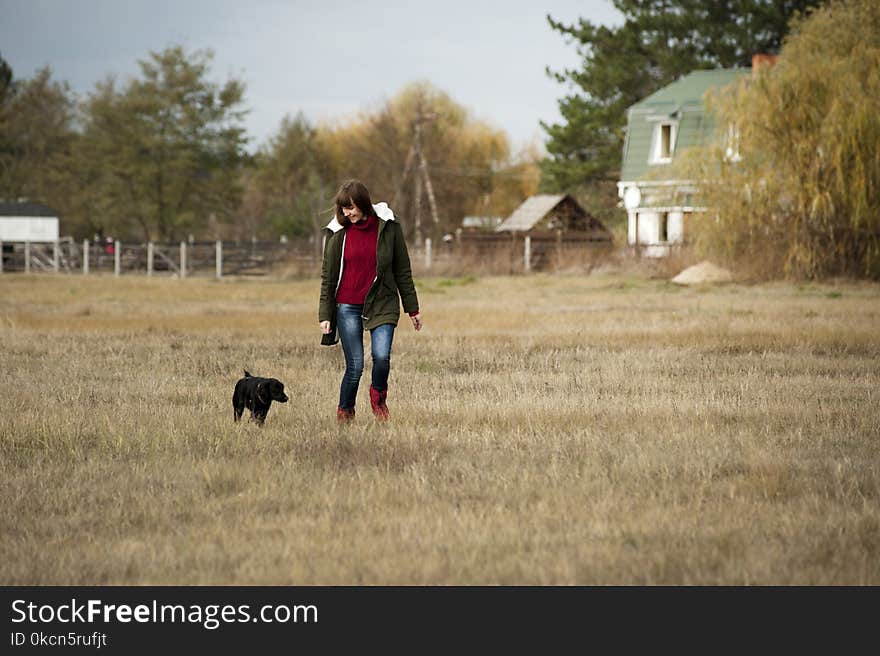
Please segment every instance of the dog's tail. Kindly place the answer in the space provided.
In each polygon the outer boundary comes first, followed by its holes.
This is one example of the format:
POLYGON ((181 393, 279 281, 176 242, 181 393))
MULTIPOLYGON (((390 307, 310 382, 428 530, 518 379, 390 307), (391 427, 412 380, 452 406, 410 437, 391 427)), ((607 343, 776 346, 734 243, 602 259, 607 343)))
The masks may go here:
POLYGON ((244 370, 244 374, 246 378, 251 377, 253 376, 246 370, 244 370))

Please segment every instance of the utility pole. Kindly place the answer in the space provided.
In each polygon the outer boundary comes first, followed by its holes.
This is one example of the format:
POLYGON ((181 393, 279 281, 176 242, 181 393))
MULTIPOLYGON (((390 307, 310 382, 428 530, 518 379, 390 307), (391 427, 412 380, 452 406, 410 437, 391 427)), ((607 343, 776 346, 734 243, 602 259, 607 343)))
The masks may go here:
POLYGON ((439 220, 433 187, 422 145, 422 125, 437 119, 436 113, 423 113, 420 103, 413 123, 413 142, 408 152, 402 177, 394 197, 395 204, 399 203, 403 188, 416 160, 418 169, 415 175, 414 202, 414 236, 416 245, 421 246, 423 239, 423 234, 421 218, 421 196, 423 183, 427 194, 433 223, 435 229, 439 224, 439 220))
POLYGON ((399 183, 397 186, 393 200, 393 206, 396 207, 400 204, 403 187, 409 174, 416 151, 414 144, 410 146, 405 162, 403 174, 399 183))
MULTIPOLYGON (((416 127, 415 134, 416 138, 415 142, 420 163, 420 169, 423 175, 425 185, 425 189, 427 193, 433 221, 435 229, 439 225, 439 221, 434 193, 432 184, 428 169, 427 161, 422 150, 421 135, 422 115, 420 114, 416 127)), ((434 120, 437 115, 431 114, 424 120, 434 120)))
POLYGON ((413 213, 414 217, 415 231, 414 233, 416 246, 420 246, 422 242, 421 211, 422 179, 417 176, 415 180, 414 207, 413 213))

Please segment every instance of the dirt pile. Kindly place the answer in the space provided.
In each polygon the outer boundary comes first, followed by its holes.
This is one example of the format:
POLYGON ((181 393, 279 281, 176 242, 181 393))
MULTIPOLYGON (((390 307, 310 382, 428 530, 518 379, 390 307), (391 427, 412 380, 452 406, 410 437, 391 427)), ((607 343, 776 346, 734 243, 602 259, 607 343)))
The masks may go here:
POLYGON ((681 285, 711 284, 733 282, 733 277, 731 272, 715 265, 708 261, 703 262, 685 269, 672 279, 671 282, 681 285))

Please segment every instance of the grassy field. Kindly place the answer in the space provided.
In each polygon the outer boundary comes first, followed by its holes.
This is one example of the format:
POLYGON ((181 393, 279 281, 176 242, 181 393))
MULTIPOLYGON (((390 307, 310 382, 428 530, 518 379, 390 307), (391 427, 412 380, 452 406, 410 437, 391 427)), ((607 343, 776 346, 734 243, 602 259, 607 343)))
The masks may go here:
POLYGON ((363 386, 355 425, 340 429, 334 418, 343 361, 339 348, 319 347, 316 282, 0 275, 0 584, 880 584, 880 287, 854 284, 730 286, 685 290, 661 281, 616 276, 425 279, 418 281, 426 328, 419 334, 402 324, 395 338, 389 399, 392 422, 375 425, 363 386), (231 390, 244 369, 286 382, 291 403, 272 406, 265 428, 232 421, 231 390))

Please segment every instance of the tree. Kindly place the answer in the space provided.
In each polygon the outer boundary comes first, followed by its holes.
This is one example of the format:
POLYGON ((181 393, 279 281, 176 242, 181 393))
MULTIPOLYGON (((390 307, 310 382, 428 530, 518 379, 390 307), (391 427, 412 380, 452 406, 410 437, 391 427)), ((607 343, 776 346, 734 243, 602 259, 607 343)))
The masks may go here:
POLYGON ((740 157, 731 162, 724 142, 691 152, 681 176, 701 181, 706 204, 716 212, 715 220, 697 223, 698 248, 769 277, 788 275, 801 278, 818 278, 831 275, 853 275, 880 279, 880 159, 877 154, 880 141, 880 6, 873 0, 833 1, 807 18, 797 20, 775 67, 761 67, 757 73, 712 100, 723 130, 733 129, 740 157))
POLYGON ((92 205, 100 207, 111 229, 131 234, 137 232, 145 239, 171 240, 204 227, 212 215, 223 221, 231 221, 241 197, 240 177, 246 139, 242 125, 244 84, 232 78, 221 86, 207 80, 212 52, 200 51, 189 55, 178 46, 151 53, 149 60, 140 61, 141 78, 132 80, 120 92, 112 78, 98 84, 84 106, 84 131, 80 162, 92 182, 92 205))
POLYGON ((254 180, 255 187, 252 191, 260 194, 260 205, 256 210, 264 215, 266 226, 272 233, 293 236, 318 235, 322 227, 319 216, 333 185, 328 170, 327 158, 317 142, 317 132, 301 113, 294 118, 284 117, 279 132, 257 156, 257 170, 254 180))
POLYGON ((1 72, 8 68, 3 61, 0 65, 0 84, 6 83, 0 102, 0 197, 11 201, 23 199, 47 204, 59 213, 66 234, 83 235, 102 230, 100 217, 96 212, 88 166, 83 166, 80 151, 82 143, 76 99, 65 82, 54 81, 48 68, 40 69, 32 79, 14 80, 10 69, 7 74, 1 72))
POLYGON ((53 80, 49 68, 40 69, 32 79, 15 80, 6 62, 0 59, 0 198, 12 201, 23 199, 48 204, 65 218, 66 226, 75 227, 76 219, 66 220, 74 205, 69 175, 77 142, 75 101, 67 84, 53 80))
POLYGON ((482 121, 473 119, 467 110, 442 91, 425 82, 410 84, 373 113, 363 115, 348 125, 319 128, 317 138, 328 158, 327 174, 336 181, 351 177, 366 180, 375 200, 394 200, 394 212, 404 219, 403 224, 410 237, 415 237, 417 219, 421 224, 421 235, 437 238, 456 229, 464 216, 471 214, 505 215, 536 190, 537 173, 533 162, 511 157, 509 143, 504 132, 482 121), (436 224, 433 218, 426 180, 431 181, 437 213, 436 224), (428 175, 424 175, 415 147, 421 152, 428 175), (513 194, 504 197, 499 193, 502 189, 513 194))
POLYGON ((13 72, 7 61, 5 60, 0 53, 0 103, 4 102, 8 91, 10 90, 13 78, 13 72))
POLYGON ((316 236, 332 217, 333 197, 341 182, 352 177, 366 181, 375 202, 386 201, 391 205, 410 238, 418 236, 417 223, 421 221, 421 236, 437 238, 457 228, 466 214, 505 216, 537 189, 538 173, 533 150, 511 157, 506 133, 474 118, 447 94, 425 82, 406 86, 393 98, 343 124, 313 126, 301 115, 283 120, 279 132, 255 156, 255 169, 246 176, 240 226, 246 225, 251 235, 302 235, 310 233, 316 236), (437 223, 432 218, 425 182, 429 178, 432 184, 437 208, 437 223), (417 139, 429 175, 424 176, 412 151, 417 139), (422 184, 420 203, 417 187, 422 184))
POLYGON ((616 181, 619 177, 627 107, 694 69, 749 65, 753 54, 778 52, 791 17, 819 4, 822 0, 612 0, 625 22, 617 28, 595 25, 585 18, 570 26, 546 17, 552 28, 575 44, 583 61, 581 69, 547 73, 561 83, 570 84, 576 91, 558 101, 563 121, 557 124, 541 123, 548 136, 546 145, 549 157, 541 163, 543 189, 550 191, 571 191, 592 183, 616 181))

